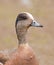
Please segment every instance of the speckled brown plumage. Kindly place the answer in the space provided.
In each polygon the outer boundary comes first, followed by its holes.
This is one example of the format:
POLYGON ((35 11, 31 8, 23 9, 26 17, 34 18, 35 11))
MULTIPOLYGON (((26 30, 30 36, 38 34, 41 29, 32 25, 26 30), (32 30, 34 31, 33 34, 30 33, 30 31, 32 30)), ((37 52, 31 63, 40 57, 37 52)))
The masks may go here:
POLYGON ((23 46, 23 44, 19 46, 15 53, 14 53, 9 61, 7 61, 5 65, 39 65, 34 52, 33 51, 29 46, 28 44, 24 44, 23 46))
POLYGON ((0 65, 1 65, 1 63, 4 64, 5 64, 6 61, 9 60, 10 56, 11 58, 11 54, 15 52, 16 48, 12 48, 14 49, 9 50, 11 49, 1 50, 0 52, 0 65))

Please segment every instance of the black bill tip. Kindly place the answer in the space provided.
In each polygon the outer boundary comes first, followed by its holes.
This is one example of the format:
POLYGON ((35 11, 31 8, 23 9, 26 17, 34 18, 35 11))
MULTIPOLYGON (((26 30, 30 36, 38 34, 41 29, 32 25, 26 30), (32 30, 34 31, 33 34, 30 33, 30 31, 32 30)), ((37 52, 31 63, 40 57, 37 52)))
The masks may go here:
POLYGON ((40 25, 40 27, 43 27, 43 25, 40 25))

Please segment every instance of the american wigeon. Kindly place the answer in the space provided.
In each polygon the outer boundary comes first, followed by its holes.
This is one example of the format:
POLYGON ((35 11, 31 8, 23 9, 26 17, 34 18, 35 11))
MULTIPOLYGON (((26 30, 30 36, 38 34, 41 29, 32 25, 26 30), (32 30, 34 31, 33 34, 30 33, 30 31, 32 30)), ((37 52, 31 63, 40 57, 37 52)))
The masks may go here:
POLYGON ((26 39, 26 35, 27 31, 29 28, 29 27, 33 26, 34 27, 44 27, 40 24, 36 22, 38 21, 35 21, 33 17, 30 13, 24 12, 23 12, 19 14, 18 15, 16 19, 15 25, 17 37, 19 42, 18 44, 18 48, 11 56, 11 58, 3 65, 39 65, 39 64, 36 58, 35 53, 31 47, 29 45, 26 39))

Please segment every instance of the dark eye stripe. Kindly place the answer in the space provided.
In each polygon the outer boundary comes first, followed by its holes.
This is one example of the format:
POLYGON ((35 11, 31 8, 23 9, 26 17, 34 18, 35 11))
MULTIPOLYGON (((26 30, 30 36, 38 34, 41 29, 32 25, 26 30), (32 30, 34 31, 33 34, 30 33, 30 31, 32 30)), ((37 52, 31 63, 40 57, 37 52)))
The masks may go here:
POLYGON ((22 14, 20 14, 17 16, 15 25, 17 25, 18 21, 24 20, 28 19, 27 18, 26 14, 20 13, 22 14))
POLYGON ((18 17, 19 20, 23 20, 27 19, 27 16, 25 14, 21 13, 18 17))

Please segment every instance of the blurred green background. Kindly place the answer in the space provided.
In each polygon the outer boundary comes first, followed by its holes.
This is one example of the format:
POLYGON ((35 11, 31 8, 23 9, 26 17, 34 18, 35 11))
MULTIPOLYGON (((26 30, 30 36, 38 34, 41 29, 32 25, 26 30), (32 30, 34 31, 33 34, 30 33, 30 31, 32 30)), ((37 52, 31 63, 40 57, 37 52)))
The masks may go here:
POLYGON ((15 31, 15 22, 17 15, 21 12, 28 12, 32 14, 35 19, 36 20, 41 23, 44 27, 42 28, 35 28, 33 27, 29 28, 27 36, 28 36, 28 41, 36 53, 37 57, 39 61, 40 65, 54 65, 54 0, 0 0, 0 50, 8 49, 17 48, 18 43, 15 31))

